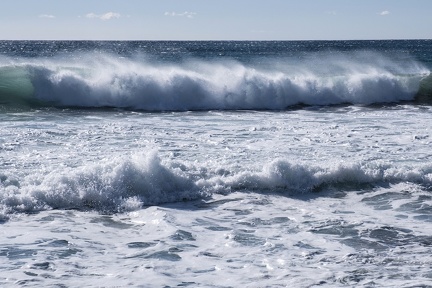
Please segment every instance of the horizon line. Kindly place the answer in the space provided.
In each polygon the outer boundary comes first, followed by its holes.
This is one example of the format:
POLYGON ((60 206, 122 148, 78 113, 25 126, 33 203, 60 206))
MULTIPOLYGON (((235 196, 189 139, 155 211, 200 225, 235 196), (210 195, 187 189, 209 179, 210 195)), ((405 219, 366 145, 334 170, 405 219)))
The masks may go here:
POLYGON ((80 38, 72 39, 44 39, 0 39, 0 41, 89 41, 122 42, 146 41, 151 42, 288 42, 311 41, 309 42, 318 41, 403 41, 428 40, 432 40, 432 38, 377 38, 355 39, 356 38, 348 39, 272 39, 274 40, 268 39, 266 40, 262 39, 258 40, 258 39, 241 40, 237 39, 199 39, 201 40, 193 39, 195 40, 189 39, 78 39, 80 38))

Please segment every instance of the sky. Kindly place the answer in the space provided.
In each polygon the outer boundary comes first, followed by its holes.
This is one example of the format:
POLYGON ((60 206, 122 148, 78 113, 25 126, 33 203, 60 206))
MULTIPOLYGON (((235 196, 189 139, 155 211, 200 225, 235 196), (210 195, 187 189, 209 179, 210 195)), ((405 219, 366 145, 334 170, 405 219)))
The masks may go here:
POLYGON ((327 40, 398 39, 432 39, 432 0, 75 0, 71 1, 61 0, 3 0, 0 12, 0 40, 7 40, 327 40))

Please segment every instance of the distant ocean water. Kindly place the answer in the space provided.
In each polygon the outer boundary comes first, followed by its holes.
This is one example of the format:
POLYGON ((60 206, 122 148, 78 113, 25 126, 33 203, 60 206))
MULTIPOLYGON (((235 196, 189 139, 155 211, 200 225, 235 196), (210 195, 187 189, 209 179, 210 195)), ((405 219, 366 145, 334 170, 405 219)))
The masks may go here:
POLYGON ((0 41, 0 286, 47 287, 100 286, 177 287, 430 287, 432 280, 432 235, 430 231, 432 220, 432 110, 432 40, 376 41, 163 41, 109 42, 101 41, 0 41))

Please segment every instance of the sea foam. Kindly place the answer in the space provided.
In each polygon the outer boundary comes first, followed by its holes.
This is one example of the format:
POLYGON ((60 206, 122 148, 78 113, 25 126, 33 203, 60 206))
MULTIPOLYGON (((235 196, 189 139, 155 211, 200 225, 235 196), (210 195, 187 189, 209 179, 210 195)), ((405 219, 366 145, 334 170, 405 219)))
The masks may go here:
POLYGON ((146 154, 138 154, 127 157, 121 157, 109 160, 103 160, 97 164, 73 168, 67 168, 57 171, 52 171, 46 174, 42 173, 36 173, 26 176, 22 179, 16 179, 12 176, 2 175, 0 203, 4 206, 3 209, 10 212, 29 212, 50 209, 72 209, 85 210, 92 209, 103 212, 127 211, 140 208, 144 205, 153 205, 170 202, 175 202, 200 198, 205 196, 192 181, 186 177, 182 176, 178 169, 169 169, 161 164, 160 160, 155 153, 151 152, 146 154))
POLYGON ((67 167, 45 173, 36 171, 19 179, 11 175, 0 175, 0 200, 2 217, 14 212, 32 212, 50 209, 64 209, 93 210, 108 213, 136 210, 148 205, 157 205, 165 203, 205 199, 213 194, 225 194, 233 192, 277 193, 292 197, 307 193, 324 191, 335 188, 339 191, 357 191, 365 188, 385 186, 404 182, 428 188, 432 186, 432 167, 427 165, 421 167, 397 166, 381 163, 354 163, 350 164, 334 163, 328 166, 313 166, 306 164, 293 164, 286 160, 280 159, 269 162, 260 169, 225 167, 227 174, 221 175, 215 167, 208 167, 194 163, 180 163, 161 160, 154 151, 106 160, 102 160, 98 163, 73 168, 67 167))

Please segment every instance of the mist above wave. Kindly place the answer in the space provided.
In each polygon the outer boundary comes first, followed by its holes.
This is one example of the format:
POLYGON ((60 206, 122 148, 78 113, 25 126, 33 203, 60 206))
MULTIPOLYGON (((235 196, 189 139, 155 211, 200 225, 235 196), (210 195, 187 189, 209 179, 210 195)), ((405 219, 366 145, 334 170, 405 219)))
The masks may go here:
MULTIPOLYGON (((316 54, 304 59, 288 58, 258 58, 246 63, 226 59, 216 60, 191 59, 178 62, 159 63, 149 60, 144 56, 132 58, 123 58, 105 54, 83 54, 76 58, 36 59, 29 62, 14 63, 15 67, 25 67, 30 81, 33 87, 32 98, 48 105, 76 107, 112 107, 156 111, 210 110, 215 109, 225 110, 234 109, 284 109, 290 106, 299 104, 314 105, 386 103, 413 100, 419 89, 421 80, 430 73, 427 69, 415 61, 396 62, 380 54, 369 52, 353 52, 349 54, 338 54, 324 53, 316 54)), ((24 93, 30 93, 28 88, 24 93)))

